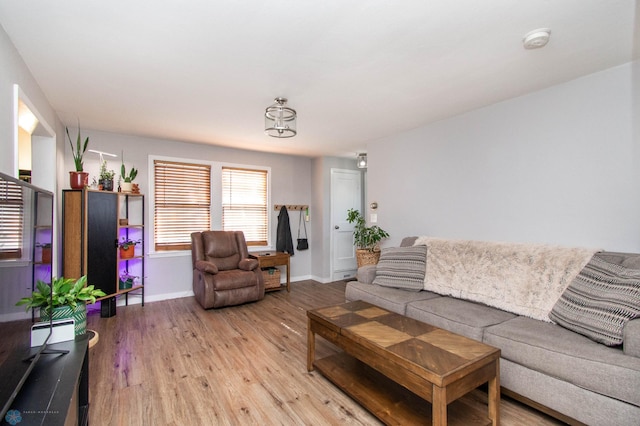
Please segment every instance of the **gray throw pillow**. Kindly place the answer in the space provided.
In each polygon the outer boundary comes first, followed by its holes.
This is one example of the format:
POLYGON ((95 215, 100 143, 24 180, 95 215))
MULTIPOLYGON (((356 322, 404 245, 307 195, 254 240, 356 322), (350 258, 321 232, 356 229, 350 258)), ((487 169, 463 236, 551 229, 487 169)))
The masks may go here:
POLYGON ((596 254, 570 284, 556 303, 548 316, 551 320, 566 328, 586 336, 595 341, 610 346, 622 345, 623 339, 623 328, 627 321, 640 316, 640 270, 632 269, 600 259, 596 254))
POLYGON ((427 246, 417 246, 386 248, 382 249, 380 259, 376 268, 376 277, 373 282, 373 284, 389 287, 418 291, 422 290, 424 286, 427 246))

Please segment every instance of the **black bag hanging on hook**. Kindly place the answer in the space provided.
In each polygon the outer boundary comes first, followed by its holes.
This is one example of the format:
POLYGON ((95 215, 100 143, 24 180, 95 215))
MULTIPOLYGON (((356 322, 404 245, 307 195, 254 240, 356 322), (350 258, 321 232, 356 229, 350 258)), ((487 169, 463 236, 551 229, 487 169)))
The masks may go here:
POLYGON ((306 223, 303 219, 303 213, 301 209, 300 211, 300 215, 297 239, 297 250, 306 250, 310 247, 308 247, 308 243, 306 227, 306 223), (304 238, 300 238, 300 233, 301 223, 304 227, 304 238))

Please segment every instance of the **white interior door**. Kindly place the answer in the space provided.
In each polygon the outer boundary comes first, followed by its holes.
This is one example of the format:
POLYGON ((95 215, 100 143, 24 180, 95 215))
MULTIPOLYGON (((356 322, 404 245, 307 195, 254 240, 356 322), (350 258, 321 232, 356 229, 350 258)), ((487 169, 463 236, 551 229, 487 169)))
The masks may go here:
POLYGON ((348 209, 353 208, 361 211, 362 203, 362 175, 360 171, 336 169, 331 169, 331 262, 332 280, 340 280, 354 277, 357 270, 357 265, 353 240, 353 225, 346 221, 348 209))

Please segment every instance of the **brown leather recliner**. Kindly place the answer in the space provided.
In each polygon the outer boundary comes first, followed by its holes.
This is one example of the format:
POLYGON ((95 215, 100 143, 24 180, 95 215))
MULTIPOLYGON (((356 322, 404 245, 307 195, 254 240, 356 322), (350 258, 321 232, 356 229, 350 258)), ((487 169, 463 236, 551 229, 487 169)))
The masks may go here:
POLYGON ((204 309, 216 308, 261 300, 265 295, 263 276, 257 260, 249 257, 247 246, 243 232, 239 231, 204 231, 191 234, 191 244, 193 269, 193 288, 196 299, 204 309))

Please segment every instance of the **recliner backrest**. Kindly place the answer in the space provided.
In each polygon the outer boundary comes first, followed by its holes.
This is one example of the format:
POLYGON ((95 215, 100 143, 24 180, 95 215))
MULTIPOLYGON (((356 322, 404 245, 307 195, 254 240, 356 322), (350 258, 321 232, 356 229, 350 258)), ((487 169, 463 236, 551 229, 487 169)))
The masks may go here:
POLYGON ((204 232, 192 234, 192 248, 194 255, 193 257, 194 265, 196 260, 205 260, 213 263, 217 266, 219 270, 228 270, 237 269, 240 260, 248 258, 248 251, 245 238, 242 231, 202 231, 204 232))

